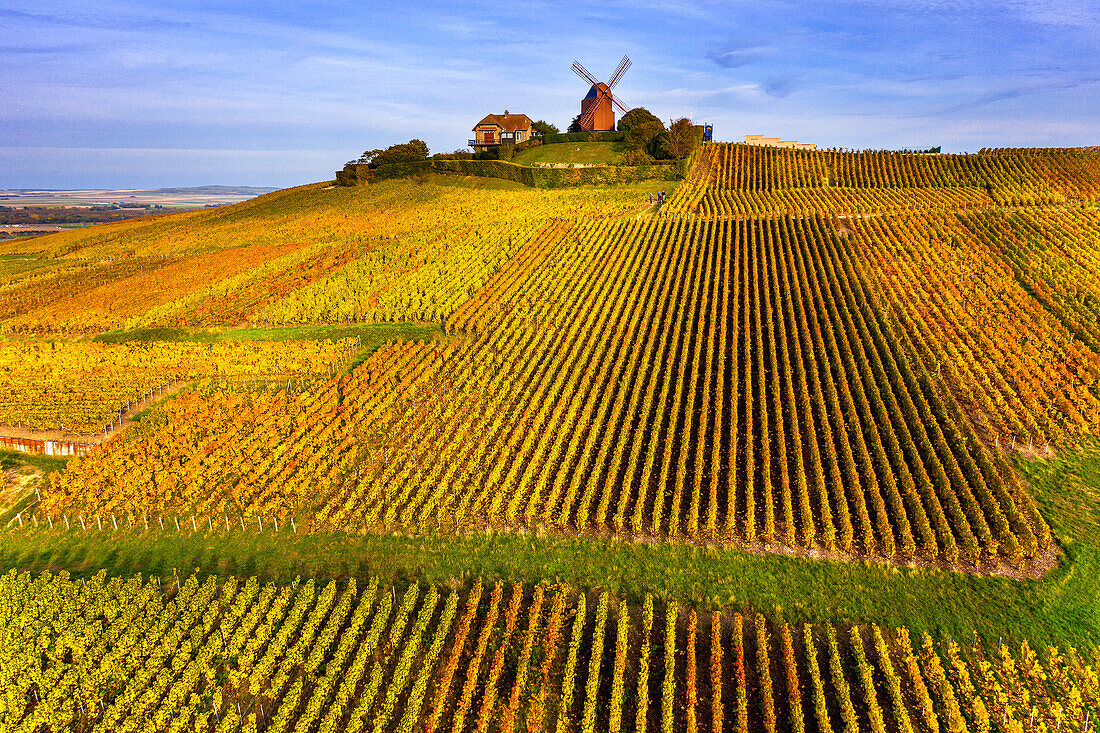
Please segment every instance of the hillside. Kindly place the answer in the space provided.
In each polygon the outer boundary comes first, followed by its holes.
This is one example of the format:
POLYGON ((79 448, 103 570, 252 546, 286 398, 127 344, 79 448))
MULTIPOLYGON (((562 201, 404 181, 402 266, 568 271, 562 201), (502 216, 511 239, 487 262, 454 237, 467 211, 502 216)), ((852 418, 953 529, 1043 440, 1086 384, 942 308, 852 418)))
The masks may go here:
POLYGON ((553 731, 778 732, 1085 730, 1100 701, 1100 443, 1100 153, 1074 150, 997 150, 968 156, 773 150, 707 143, 664 207, 645 203, 656 184, 528 189, 441 175, 342 188, 319 184, 274 192, 231 207, 111 224, 0 245, 0 435, 70 439, 83 447, 4 509, 0 583, 5 717, 25 729, 162 729, 170 719, 196 730, 553 731))

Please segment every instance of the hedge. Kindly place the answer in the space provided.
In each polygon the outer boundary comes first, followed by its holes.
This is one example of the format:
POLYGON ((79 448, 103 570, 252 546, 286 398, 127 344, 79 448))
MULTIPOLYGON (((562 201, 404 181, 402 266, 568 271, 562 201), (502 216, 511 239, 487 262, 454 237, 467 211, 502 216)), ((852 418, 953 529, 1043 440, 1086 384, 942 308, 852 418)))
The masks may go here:
POLYGON ((387 164, 371 170, 364 165, 350 165, 336 175, 339 185, 363 185, 372 178, 383 179, 406 178, 421 173, 455 174, 511 180, 531 187, 548 188, 582 185, 601 185, 647 181, 669 181, 682 179, 686 171, 686 161, 680 161, 675 165, 629 166, 598 166, 579 168, 548 168, 523 166, 504 161, 486 160, 425 160, 416 162, 387 164))
POLYGON ((571 142, 619 142, 625 139, 625 133, 616 131, 604 131, 600 132, 561 133, 545 135, 541 138, 544 144, 549 144, 571 142))

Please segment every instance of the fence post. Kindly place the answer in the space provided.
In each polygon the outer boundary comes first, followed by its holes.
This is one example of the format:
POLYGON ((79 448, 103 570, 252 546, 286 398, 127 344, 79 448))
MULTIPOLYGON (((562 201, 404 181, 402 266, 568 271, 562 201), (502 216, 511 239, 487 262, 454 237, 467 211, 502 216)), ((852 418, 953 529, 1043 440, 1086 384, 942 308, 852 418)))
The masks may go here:
POLYGON ((293 515, 291 518, 292 531, 296 534, 296 529, 293 515))
POLYGON ((52 530, 53 527, 53 523, 51 515, 47 515, 47 519, 49 524, 49 526, 52 530))
POLYGON ((70 525, 69 520, 67 515, 64 515, 65 522, 67 531, 69 528, 70 530, 70 525))
POLYGON ((260 532, 262 532, 262 518, 258 515, 257 517, 259 529, 260 532))
POLYGON ((175 516, 174 519, 177 532, 181 531, 180 530, 178 519, 178 516, 175 516))
POLYGON ((273 519, 274 525, 274 531, 277 532, 278 530, 277 516, 273 519))
POLYGON ((192 514, 191 520, 193 527, 193 532, 197 531, 197 528, 195 519, 193 515, 192 514))
POLYGON ((96 515, 98 529, 102 532, 102 524, 100 515, 96 515))
POLYGON ((114 528, 117 532, 118 527, 117 522, 117 520, 114 514, 112 514, 112 520, 114 527, 114 528))
POLYGON ((159 526, 160 524, 160 528, 163 532, 164 528, 163 517, 158 516, 159 526))
POLYGON ((23 522, 21 516, 21 512, 17 513, 17 520, 18 518, 20 528, 24 527, 23 526, 23 522))
POLYGON ((83 516, 79 514, 79 519, 82 527, 83 528, 81 529, 86 531, 86 527, 83 516))

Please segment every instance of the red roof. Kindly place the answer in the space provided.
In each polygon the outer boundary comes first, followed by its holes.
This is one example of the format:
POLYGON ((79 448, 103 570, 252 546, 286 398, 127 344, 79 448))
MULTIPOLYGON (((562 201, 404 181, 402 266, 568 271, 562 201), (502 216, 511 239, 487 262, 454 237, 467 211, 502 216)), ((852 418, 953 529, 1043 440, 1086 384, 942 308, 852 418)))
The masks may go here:
POLYGON ((504 132, 511 133, 521 130, 530 130, 533 121, 525 115, 521 114, 508 114, 507 109, 503 115, 490 114, 481 120, 473 129, 488 125, 493 125, 499 128, 504 132))

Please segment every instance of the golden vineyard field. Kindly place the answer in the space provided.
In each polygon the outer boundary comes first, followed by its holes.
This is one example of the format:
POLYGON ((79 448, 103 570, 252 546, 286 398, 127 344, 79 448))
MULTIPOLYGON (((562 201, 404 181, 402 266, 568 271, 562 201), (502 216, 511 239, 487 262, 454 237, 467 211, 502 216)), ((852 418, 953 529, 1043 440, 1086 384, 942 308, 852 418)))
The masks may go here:
POLYGON ((649 205, 647 185, 530 189, 476 179, 389 180, 351 189, 307 185, 225 208, 94 227, 0 245, 0 424, 24 434, 113 430, 84 456, 21 461, 1 455, 0 566, 33 571, 0 575, 0 730, 449 733, 1092 733, 1099 708, 1100 484, 1100 153, 1094 150, 994 150, 972 155, 780 150, 708 143, 664 205, 649 205))
POLYGON ((586 594, 562 586, 484 585, 479 578, 466 595, 438 587, 385 588, 373 583, 273 585, 235 578, 175 579, 167 589, 152 580, 95 578, 85 585, 47 574, 36 578, 10 573, 0 580, 0 618, 12 638, 0 648, 0 718, 13 730, 165 730, 290 732, 381 731, 633 732, 762 731, 1069 731, 1085 733, 1100 690, 1096 656, 1074 648, 1034 650, 1025 641, 1014 649, 948 641, 937 644, 929 635, 871 625, 772 624, 759 614, 681 609, 677 601, 656 604, 650 595, 637 607, 607 592, 586 594))
MULTIPOLYGON (((690 179, 663 213, 642 207, 634 190, 575 189, 563 193, 404 186, 422 198, 388 219, 379 243, 432 242, 420 267, 389 260, 385 243, 301 285, 255 313, 284 313, 279 323, 367 317, 361 308, 325 302, 398 303, 368 319, 425 316, 407 298, 431 303, 449 336, 443 342, 386 346, 348 376, 276 390, 206 383, 184 391, 136 427, 71 465, 42 500, 45 511, 296 518, 308 528, 356 527, 376 531, 519 529, 676 540, 985 567, 1049 564, 1052 533, 1005 457, 1005 448, 1043 452, 1072 444, 1100 429, 1100 324, 1090 304, 1098 285, 1089 268, 1097 247, 1100 216, 1093 207, 919 211, 877 216, 698 217, 671 213, 701 184, 718 191, 813 183, 796 163, 875 193, 893 191, 898 180, 937 191, 967 186, 968 176, 1028 160, 1049 179, 1090 191, 1090 153, 996 153, 977 163, 969 156, 803 153, 705 145, 690 179)), ((249 287, 234 289, 235 280, 182 296, 188 314, 240 315, 223 298, 277 290, 286 275, 268 265, 248 273, 249 287)), ((121 247, 144 253, 164 246, 134 233, 131 221, 113 235, 84 233, 37 247, 58 254, 121 247)), ((318 187, 309 197, 339 196, 339 206, 364 213, 396 206, 397 184, 389 182, 367 201, 318 187)), ((298 191, 245 207, 234 217, 203 213, 228 230, 265 220, 298 191)), ((35 397, 33 381, 23 376, 26 393, 13 389, 11 420, 35 397)), ((183 257, 207 237, 204 226, 163 257, 183 257)), ((60 349, 74 365, 88 358, 74 345, 60 349)), ((161 344, 170 360, 189 352, 161 344)))
POLYGON ((47 510, 311 516, 322 526, 352 524, 383 530, 398 527, 551 527, 576 531, 772 545, 969 564, 1032 561, 1050 547, 1049 529, 997 450, 988 450, 911 339, 878 307, 874 283, 829 221, 813 219, 757 219, 734 222, 647 220, 575 223, 529 247, 448 321, 451 343, 401 346, 383 350, 348 377, 302 392, 242 392, 208 387, 170 402, 163 414, 70 468, 45 503, 47 510))
POLYGON ((673 203, 673 211, 712 216, 740 215, 750 213, 878 213, 890 211, 1063 204, 1095 200, 1100 192, 1100 152, 1095 149, 1001 149, 970 155, 948 155, 881 151, 843 152, 832 150, 807 151, 731 144, 705 145, 694 163, 692 174, 673 203))

